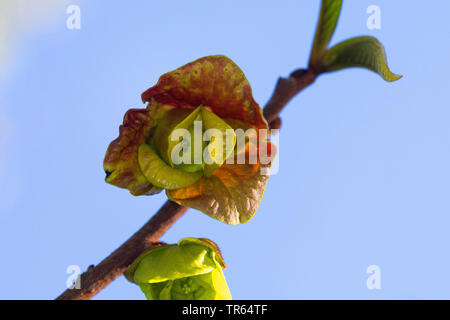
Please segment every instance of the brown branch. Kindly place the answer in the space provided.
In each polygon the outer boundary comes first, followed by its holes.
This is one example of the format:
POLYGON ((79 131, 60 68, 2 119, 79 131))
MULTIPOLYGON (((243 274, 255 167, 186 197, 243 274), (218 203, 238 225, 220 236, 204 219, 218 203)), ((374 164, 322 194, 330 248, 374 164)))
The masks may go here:
POLYGON ((189 209, 179 205, 172 201, 168 200, 148 222, 137 232, 103 261, 95 267, 91 266, 88 270, 81 275, 80 289, 68 289, 57 298, 57 300, 85 300, 90 299, 123 273, 134 260, 142 253, 153 246, 158 245, 158 239, 189 209))
POLYGON ((291 73, 290 77, 286 78, 279 78, 271 98, 264 108, 263 114, 271 127, 273 127, 280 122, 279 115, 282 110, 293 97, 302 90, 314 82, 317 76, 316 74, 309 70, 300 69, 291 73))
MULTIPOLYGON (((111 282, 120 276, 139 255, 149 248, 159 245, 158 239, 189 209, 168 200, 158 211, 142 228, 111 254, 96 266, 90 266, 87 271, 81 275, 80 289, 68 289, 59 296, 56 300, 85 300, 90 299, 102 290, 111 282)), ((309 85, 313 83, 317 76, 310 70, 299 69, 295 71, 287 78, 280 78, 277 83, 271 98, 264 108, 264 115, 269 123, 271 128, 278 129, 281 125, 281 120, 279 114, 289 101, 298 93, 309 85)))

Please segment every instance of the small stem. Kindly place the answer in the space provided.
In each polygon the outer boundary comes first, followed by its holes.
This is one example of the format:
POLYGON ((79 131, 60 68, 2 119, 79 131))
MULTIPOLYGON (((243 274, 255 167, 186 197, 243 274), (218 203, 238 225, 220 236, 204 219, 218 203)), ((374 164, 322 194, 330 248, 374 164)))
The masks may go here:
POLYGON ((309 70, 300 69, 291 73, 290 77, 286 78, 279 78, 271 98, 264 108, 264 115, 269 124, 270 124, 278 119, 280 113, 287 104, 295 95, 308 86, 314 82, 317 76, 316 74, 309 70))

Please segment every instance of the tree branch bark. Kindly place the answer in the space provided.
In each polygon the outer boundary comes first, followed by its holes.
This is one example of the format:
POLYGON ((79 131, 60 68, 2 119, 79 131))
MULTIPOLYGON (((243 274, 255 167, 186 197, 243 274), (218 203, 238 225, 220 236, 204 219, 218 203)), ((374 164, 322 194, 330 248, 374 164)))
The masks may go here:
MULTIPOLYGON (((189 209, 168 200, 148 222, 136 233, 117 249, 96 266, 91 265, 86 272, 81 275, 81 283, 80 289, 68 289, 55 299, 59 300, 86 300, 90 299, 98 293, 114 280, 124 273, 132 262, 141 254, 150 248, 160 245, 159 238, 189 209)), ((269 101, 264 108, 263 113, 268 122, 270 127, 274 129, 279 129, 281 125, 280 113, 287 104, 295 95, 314 82, 317 76, 312 70, 300 69, 295 71, 287 78, 279 78, 274 91, 269 101)))
POLYGON ((136 233, 98 265, 89 267, 88 270, 81 275, 80 289, 68 289, 59 296, 56 300, 86 300, 90 299, 123 273, 134 260, 143 252, 152 247, 159 245, 158 239, 189 209, 179 205, 172 201, 168 200, 148 222, 136 233))

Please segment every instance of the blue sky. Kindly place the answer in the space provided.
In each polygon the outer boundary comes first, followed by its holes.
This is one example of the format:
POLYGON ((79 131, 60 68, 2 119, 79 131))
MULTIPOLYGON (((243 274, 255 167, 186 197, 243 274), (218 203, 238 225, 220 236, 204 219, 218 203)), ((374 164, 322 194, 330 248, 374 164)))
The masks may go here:
MULTIPOLYGON (((225 273, 234 299, 449 299, 450 185, 450 110, 448 102, 450 65, 449 27, 447 21, 450 3, 436 0, 432 5, 405 1, 345 1, 333 43, 358 35, 374 35, 385 45, 391 69, 405 78, 390 85, 373 73, 358 68, 321 76, 314 84, 294 99, 282 113, 283 125, 280 135, 279 172, 270 179, 258 212, 249 224, 228 226, 191 209, 162 239, 167 242, 175 242, 184 237, 206 237, 218 242, 228 266, 225 273), (368 30, 366 8, 374 4, 381 8, 382 30, 368 30), (368 290, 366 268, 375 264, 381 269, 381 290, 368 290)), ((226 54, 241 67, 252 85, 255 99, 263 106, 270 96, 277 78, 307 64, 320 1, 174 1, 170 2, 138 0, 131 3, 101 0, 75 1, 53 6, 42 19, 30 20, 24 15, 27 27, 18 33, 15 24, 2 24, 6 40, 1 43, 7 54, 1 57, 2 75, 0 89, 0 239, 1 247, 0 298, 52 299, 65 289, 68 265, 79 265, 82 270, 99 262, 147 221, 165 200, 163 195, 134 198, 128 192, 105 183, 102 162, 108 143, 118 135, 118 127, 127 108, 143 106, 139 95, 155 83, 160 75, 198 58, 213 54, 226 54), (71 3, 81 7, 81 30, 66 29, 66 8, 71 3)), ((121 277, 100 293, 95 299, 144 299, 140 290, 121 277)), ((26 5, 21 13, 36 12, 37 1, 21 0, 26 5)), ((4 4, 2 16, 8 16, 8 5, 4 4)))

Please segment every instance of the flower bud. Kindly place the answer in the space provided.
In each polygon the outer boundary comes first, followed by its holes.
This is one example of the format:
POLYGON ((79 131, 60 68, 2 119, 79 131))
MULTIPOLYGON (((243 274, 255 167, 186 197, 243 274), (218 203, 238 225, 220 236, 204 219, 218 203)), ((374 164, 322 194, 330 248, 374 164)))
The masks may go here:
POLYGON ((130 281, 139 285, 148 300, 230 300, 231 296, 222 271, 226 266, 216 244, 207 239, 186 238, 173 245, 165 245, 151 249, 140 256, 129 268, 125 273, 125 277, 130 281))

